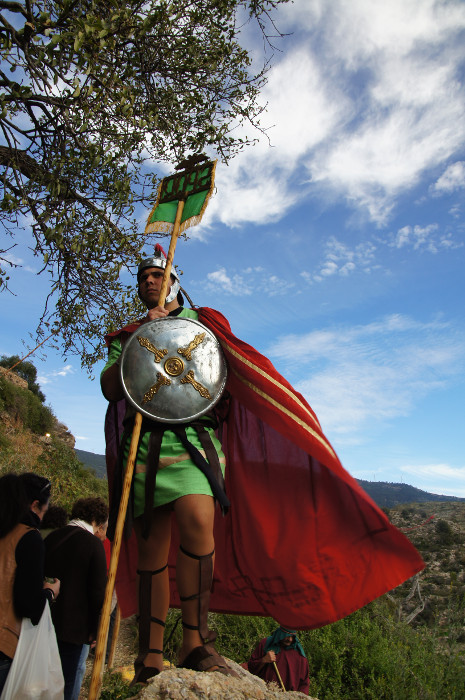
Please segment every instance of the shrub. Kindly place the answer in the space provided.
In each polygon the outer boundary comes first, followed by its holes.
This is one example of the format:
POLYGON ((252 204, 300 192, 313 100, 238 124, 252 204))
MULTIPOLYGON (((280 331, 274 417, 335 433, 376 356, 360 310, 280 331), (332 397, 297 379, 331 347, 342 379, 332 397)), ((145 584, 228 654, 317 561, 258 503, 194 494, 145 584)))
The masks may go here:
MULTIPOLYGON (((459 700, 465 696, 465 678, 463 663, 457 650, 447 638, 441 641, 434 630, 412 628, 404 623, 395 620, 387 598, 383 597, 346 618, 320 629, 299 632, 298 636, 308 657, 310 669, 310 695, 321 700, 402 700, 408 699, 436 700, 440 698, 459 700)), ((260 639, 270 634, 278 624, 269 618, 217 615, 211 616, 211 627, 218 631, 217 648, 221 653, 239 663, 247 660, 260 639)), ((179 611, 171 611, 173 616, 179 616, 179 611)), ((176 634, 181 632, 179 625, 176 634)))
POLYGON ((25 428, 30 429, 33 433, 41 435, 51 431, 55 423, 55 418, 52 411, 49 407, 44 406, 39 397, 32 393, 28 389, 24 389, 1 377, 0 380, 0 393, 3 410, 8 412, 14 420, 20 420, 25 428))
POLYGON ((52 437, 52 443, 45 448, 37 461, 35 472, 47 477, 52 482, 52 499, 55 505, 59 505, 69 512, 77 499, 98 496, 107 501, 108 495, 107 480, 97 478, 94 472, 85 468, 77 458, 73 449, 58 439, 52 437))
POLYGON ((436 523, 436 532, 438 539, 439 544, 444 545, 449 545, 453 543, 454 537, 453 532, 449 524, 444 520, 438 520, 436 523))
POLYGON ((3 355, 0 359, 0 366, 6 368, 16 367, 12 371, 27 382, 29 391, 30 391, 36 395, 42 403, 45 402, 45 396, 40 389, 40 387, 36 380, 37 380, 37 370, 33 363, 26 361, 20 362, 20 357, 16 355, 8 356, 3 355))

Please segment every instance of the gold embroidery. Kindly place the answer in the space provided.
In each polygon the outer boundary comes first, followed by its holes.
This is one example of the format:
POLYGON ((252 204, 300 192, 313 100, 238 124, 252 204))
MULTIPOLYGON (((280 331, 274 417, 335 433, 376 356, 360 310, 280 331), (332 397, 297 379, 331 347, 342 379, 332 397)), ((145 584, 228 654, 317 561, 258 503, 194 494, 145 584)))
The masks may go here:
MULTIPOLYGON (((320 430, 321 428, 318 419, 309 411, 308 407, 304 405, 296 395, 285 386, 266 372, 248 360, 238 353, 230 346, 227 343, 220 341, 220 344, 229 352, 243 363, 272 383, 287 394, 301 409, 305 411, 313 423, 317 425, 320 430)), ((236 371, 237 376, 239 376, 236 371)))
POLYGON ((273 399, 239 374, 238 372, 233 369, 234 374, 238 377, 240 381, 248 386, 253 391, 261 396, 281 411, 287 415, 299 425, 303 428, 322 444, 325 449, 330 452, 333 457, 337 458, 336 454, 325 438, 316 432, 302 420, 282 405, 273 399))

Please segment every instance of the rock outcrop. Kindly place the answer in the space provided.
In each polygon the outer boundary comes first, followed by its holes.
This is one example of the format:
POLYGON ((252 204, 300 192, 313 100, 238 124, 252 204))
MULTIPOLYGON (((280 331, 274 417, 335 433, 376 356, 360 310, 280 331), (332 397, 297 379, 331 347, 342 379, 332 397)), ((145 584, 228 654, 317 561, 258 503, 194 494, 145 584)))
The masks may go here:
POLYGON ((13 371, 10 371, 6 368, 0 366, 0 376, 2 376, 6 379, 15 384, 23 389, 28 389, 28 384, 26 380, 25 380, 13 371))
POLYGON ((200 698, 206 700, 309 700, 309 696, 293 691, 283 692, 278 685, 268 684, 258 677, 251 674, 235 662, 228 659, 228 663, 238 675, 239 679, 216 672, 199 672, 175 667, 165 670, 156 677, 134 697, 143 700, 195 700, 200 698))
MULTIPOLYGON (((52 430, 53 435, 65 443, 69 447, 74 448, 75 444, 75 438, 69 430, 68 427, 56 419, 54 419, 54 426, 52 430)), ((0 366, 0 376, 4 378, 23 389, 28 389, 28 382, 14 372, 0 366)), ((45 444, 52 444, 51 436, 47 434, 38 438, 45 444)))

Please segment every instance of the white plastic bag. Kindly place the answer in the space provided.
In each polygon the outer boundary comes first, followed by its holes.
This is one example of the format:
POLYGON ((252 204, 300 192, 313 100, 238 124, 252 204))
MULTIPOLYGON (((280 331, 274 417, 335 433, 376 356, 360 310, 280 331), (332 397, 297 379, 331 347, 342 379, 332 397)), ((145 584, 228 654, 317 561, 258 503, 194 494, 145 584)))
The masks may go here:
POLYGON ((38 625, 34 626, 28 618, 23 618, 17 647, 0 700, 63 700, 64 694, 64 682, 61 664, 55 632, 51 617, 49 605, 47 600, 42 616, 38 625))

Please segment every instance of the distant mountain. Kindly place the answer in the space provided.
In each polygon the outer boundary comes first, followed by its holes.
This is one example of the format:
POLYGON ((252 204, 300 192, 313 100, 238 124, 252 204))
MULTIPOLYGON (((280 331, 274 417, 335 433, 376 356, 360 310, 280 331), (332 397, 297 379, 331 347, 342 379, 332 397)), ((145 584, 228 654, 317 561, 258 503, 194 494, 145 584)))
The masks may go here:
MULTIPOLYGON (((390 508, 400 505, 414 503, 458 501, 465 502, 465 498, 450 496, 433 494, 403 483, 372 482, 359 479, 358 482, 362 488, 366 491, 379 507, 385 507, 390 508)), ((105 456, 82 450, 75 449, 76 456, 86 467, 92 467, 99 478, 106 478, 105 456)))
POLYGON ((98 477, 102 478, 106 478, 106 467, 105 456, 82 450, 78 449, 75 449, 76 456, 82 464, 93 469, 98 477))
POLYGON ((414 503, 461 501, 465 501, 465 498, 434 494, 419 489, 404 483, 372 482, 358 479, 358 483, 366 491, 379 507, 386 507, 390 508, 399 505, 414 503))

